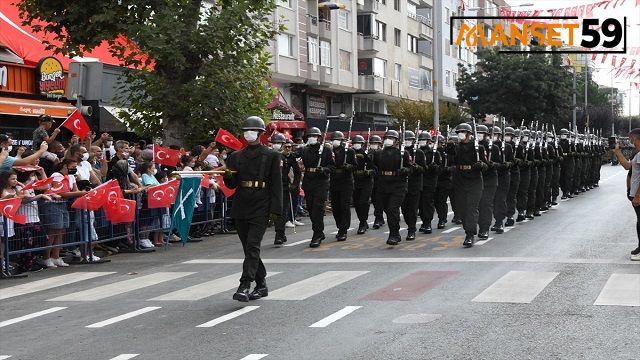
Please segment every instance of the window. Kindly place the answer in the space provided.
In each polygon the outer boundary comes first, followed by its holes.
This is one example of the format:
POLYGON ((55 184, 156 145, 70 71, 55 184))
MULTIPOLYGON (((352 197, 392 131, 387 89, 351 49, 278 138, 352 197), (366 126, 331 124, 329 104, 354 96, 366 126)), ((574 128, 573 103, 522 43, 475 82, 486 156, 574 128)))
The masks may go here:
POLYGON ((453 85, 455 88, 457 81, 457 73, 454 72, 453 75, 453 85))
POLYGON ((345 10, 339 10, 338 15, 338 24, 339 28, 345 30, 349 30, 350 28, 349 26, 350 12, 345 10))
POLYGON ((289 57, 293 56, 293 36, 292 36, 288 34, 280 34, 278 37, 278 51, 279 55, 285 56, 289 56, 289 57))
POLYGON ((329 67, 331 66, 331 43, 327 41, 322 41, 321 39, 320 44, 320 66, 324 66, 329 67))
POLYGON ((358 15, 357 18, 357 29, 358 33, 360 33, 364 36, 370 36, 374 34, 374 26, 373 28, 374 22, 374 16, 369 14, 365 15, 358 15))
POLYGON ((279 3, 280 6, 289 7, 287 8, 292 8, 292 0, 280 0, 279 3))
POLYGON ((394 77, 395 81, 396 81, 400 82, 401 78, 401 64, 397 64, 396 62, 395 67, 394 77))
POLYGON ((400 11, 400 0, 394 0, 394 10, 399 11, 400 11))
POLYGON ((318 41, 316 38, 310 37, 308 39, 308 61, 309 63, 314 65, 318 65, 318 41))
POLYGON ((415 19, 417 18, 417 13, 416 4, 412 3, 413 2, 408 2, 407 5, 407 13, 408 17, 415 19))
POLYGON ((339 56, 340 54, 339 60, 340 58, 340 69, 343 70, 347 71, 351 71, 351 53, 347 51, 341 50, 340 49, 339 56))
POLYGON ((377 58, 373 58, 373 75, 378 76, 384 78, 386 77, 386 60, 381 59, 377 58))
POLYGON ((394 28, 394 42, 395 46, 400 47, 401 47, 401 30, 396 28, 394 28))
POLYGON ((431 57, 433 56, 433 44, 431 40, 425 39, 420 39, 418 43, 418 52, 426 56, 431 57))
POLYGON ((386 0, 375 0, 377 1, 383 5, 386 5, 386 0))
POLYGON ((377 28, 376 35, 379 40, 386 41, 386 24, 380 21, 376 21, 376 30, 377 28))
POLYGON ((451 71, 447 70, 445 72, 445 85, 449 87, 451 86, 451 71))
POLYGON ((414 36, 410 35, 408 35, 408 51, 409 51, 413 53, 417 53, 418 47, 418 38, 414 36))
POLYGON ((450 40, 445 38, 443 45, 445 49, 445 55, 447 56, 451 56, 451 48, 450 43, 449 45, 450 40))
POLYGON ((444 18, 445 24, 449 24, 450 20, 451 13, 450 9, 445 7, 445 20, 444 18))

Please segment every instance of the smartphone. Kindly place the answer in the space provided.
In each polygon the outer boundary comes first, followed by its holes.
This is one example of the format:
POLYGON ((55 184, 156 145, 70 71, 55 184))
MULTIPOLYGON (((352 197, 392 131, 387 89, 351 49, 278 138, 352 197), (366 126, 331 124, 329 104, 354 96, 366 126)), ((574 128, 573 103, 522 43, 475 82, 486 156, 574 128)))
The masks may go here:
POLYGON ((617 138, 614 136, 608 138, 609 148, 609 149, 613 150, 615 147, 617 143, 617 138))

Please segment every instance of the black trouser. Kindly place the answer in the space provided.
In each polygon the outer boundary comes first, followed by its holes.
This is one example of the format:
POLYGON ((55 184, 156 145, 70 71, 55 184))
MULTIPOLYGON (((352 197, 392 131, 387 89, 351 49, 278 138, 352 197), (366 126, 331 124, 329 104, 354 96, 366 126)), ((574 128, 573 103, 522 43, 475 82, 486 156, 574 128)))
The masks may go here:
POLYGON ((243 271, 240 280, 241 283, 250 283, 255 280, 258 283, 264 282, 267 274, 265 267, 260 257, 260 250, 261 242, 267 227, 268 219, 267 215, 249 219, 235 219, 235 226, 243 247, 244 254, 243 271))
POLYGON ((584 158, 582 178, 582 187, 587 187, 589 184, 590 186, 589 182, 591 170, 591 157, 589 156, 584 158))
POLYGON ((582 165, 582 158, 578 156, 575 160, 574 175, 572 179, 572 185, 573 183, 572 189, 574 192, 578 191, 581 187, 581 179, 583 166, 582 165))
POLYGON ((509 188, 506 201, 506 216, 510 218, 514 216, 516 210, 518 189, 520 184, 520 170, 518 167, 514 167, 515 170, 512 169, 510 172, 510 181, 509 188))
POLYGON ((552 165, 553 173, 552 179, 551 182, 551 200, 554 201, 559 195, 560 189, 559 191, 560 182, 561 166, 559 162, 556 163, 552 165))
POLYGON ((528 193, 531 180, 531 167, 522 167, 520 170, 520 180, 518 189, 517 194, 517 209, 519 213, 523 213, 527 210, 528 197, 528 193))
POLYGON ((351 216, 350 203, 353 192, 353 184, 346 183, 341 185, 338 187, 332 187, 330 191, 330 197, 333 217, 339 232, 346 234, 351 222, 351 216))
POLYGON ((378 196, 378 190, 377 192, 378 187, 374 180, 374 185, 372 193, 372 203, 374 207, 374 219, 376 222, 379 221, 381 222, 385 220, 384 219, 383 215, 384 207, 380 200, 378 196))
POLYGON ((353 202, 358 219, 360 223, 367 223, 368 219, 368 215, 370 206, 369 199, 370 199, 373 185, 372 181, 370 179, 365 181, 360 181, 356 180, 353 193, 353 202))
POLYGON ((535 207, 536 195, 539 177, 538 176, 538 169, 535 165, 530 168, 530 179, 527 197, 526 210, 529 212, 533 212, 535 207))
POLYGON ((390 236, 398 236, 400 227, 400 209, 405 197, 405 190, 392 188, 388 189, 379 186, 377 189, 376 197, 381 207, 386 215, 390 233, 390 236))
MULTIPOLYGON (((430 225, 433 219, 435 210, 435 201, 436 191, 438 183, 438 178, 434 176, 430 177, 425 177, 423 180, 423 184, 422 191, 418 195, 419 201, 419 205, 420 217, 424 226, 430 225)), ((446 216, 445 214, 444 220, 446 220, 446 216)), ((445 207, 446 205, 446 198, 445 200, 445 207)), ((407 220, 405 214, 405 221, 407 220)))
POLYGON ((498 185, 498 176, 494 173, 483 175, 483 187, 478 209, 478 224, 480 232, 488 232, 493 218, 494 199, 498 185))
POLYGON ((456 198, 456 191, 455 186, 460 183, 456 180, 456 177, 461 175, 454 173, 453 171, 452 178, 452 182, 450 196, 449 196, 451 208, 454 213, 454 219, 462 219, 462 215, 461 217, 462 212, 459 208, 459 203, 456 198))
POLYGON ((546 175, 545 176, 543 204, 540 206, 545 206, 547 203, 551 202, 552 192, 552 182, 554 175, 554 169, 555 165, 553 164, 548 164, 545 168, 546 175))
POLYGON ((575 162, 573 158, 567 158, 563 160, 560 175, 560 185, 562 190, 563 196, 569 195, 574 192, 573 175, 574 177, 575 162))
POLYGON ((536 191, 534 206, 532 210, 536 211, 542 207, 543 207, 546 202, 545 195, 545 186, 547 178, 547 169, 545 165, 541 165, 538 170, 538 181, 536 191))
POLYGON ((315 183, 307 183, 303 186, 305 193, 305 199, 310 219, 312 223, 312 228, 314 236, 323 234, 324 230, 325 203, 327 199, 328 184, 328 180, 323 183, 313 182, 315 183))
POLYGON ((285 223, 288 221, 293 221, 291 213, 291 208, 293 197, 292 192, 290 192, 288 188, 289 184, 283 184, 283 211, 282 215, 277 218, 274 222, 274 228, 277 235, 284 235, 285 231, 285 223))
POLYGON ((602 163, 602 155, 598 155, 595 160, 593 169, 594 177, 594 185, 598 183, 600 180, 600 174, 602 163))
POLYGON ((474 235, 477 234, 478 217, 479 215, 478 208, 483 190, 483 181, 482 177, 473 178, 465 177, 460 174, 454 175, 454 185, 455 199, 457 203, 457 207, 460 212, 458 215, 463 221, 463 226, 465 233, 474 235))
MULTIPOLYGON (((444 178, 440 177, 438 180, 434 197, 434 204, 438 217, 439 221, 446 222, 448 217, 448 208, 447 199, 452 196, 453 185, 450 178, 444 178)), ((451 201, 452 207, 454 203, 453 198, 451 201)), ((424 219, 423 222, 424 225, 424 219)))
POLYGON ((412 190, 407 192, 407 193, 403 200, 401 208, 404 216, 404 220, 407 225, 408 230, 412 231, 416 231, 416 226, 418 211, 420 205, 421 197, 421 192, 412 190))
POLYGON ((502 171, 498 171, 498 185, 495 193, 494 200, 494 209, 493 213, 496 223, 502 224, 504 220, 507 215, 507 198, 510 188, 511 178, 509 169, 502 171))
MULTIPOLYGON (((634 212, 635 210, 637 220, 636 221, 636 229, 638 240, 638 247, 640 247, 640 207, 635 207, 634 205, 634 212)), ((634 197, 629 197, 630 200, 634 199, 632 198, 634 197)))

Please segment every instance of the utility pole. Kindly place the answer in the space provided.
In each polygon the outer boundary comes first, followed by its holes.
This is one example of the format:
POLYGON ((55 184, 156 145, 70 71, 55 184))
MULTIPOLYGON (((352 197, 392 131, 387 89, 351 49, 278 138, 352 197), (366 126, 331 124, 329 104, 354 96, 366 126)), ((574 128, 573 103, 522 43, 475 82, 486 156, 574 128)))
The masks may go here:
POLYGON ((585 123, 588 127, 589 123, 589 119, 588 102, 588 74, 589 70, 587 57, 585 55, 585 64, 584 68, 585 76, 585 82, 584 95, 585 99, 584 103, 585 107, 585 111, 584 109, 586 115, 585 119, 585 123))
POLYGON ((572 128, 575 129, 577 128, 577 119, 576 121, 577 113, 577 106, 576 102, 577 92, 577 79, 576 68, 577 67, 573 66, 573 101, 572 122, 572 128))
POLYGON ((441 1, 434 1, 433 11, 435 38, 433 53, 433 77, 432 81, 433 101, 433 127, 438 131, 440 126, 439 117, 439 96, 440 82, 442 75, 442 66, 443 62, 441 49, 443 49, 442 38, 442 6, 441 1))

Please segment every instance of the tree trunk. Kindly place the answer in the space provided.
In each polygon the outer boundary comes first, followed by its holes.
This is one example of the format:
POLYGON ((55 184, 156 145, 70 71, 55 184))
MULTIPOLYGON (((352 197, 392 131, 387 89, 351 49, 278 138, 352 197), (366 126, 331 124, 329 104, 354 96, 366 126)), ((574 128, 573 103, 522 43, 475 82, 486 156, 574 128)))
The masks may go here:
POLYGON ((174 116, 168 115, 164 120, 163 127, 164 139, 163 144, 166 146, 172 145, 176 145, 180 147, 184 147, 187 145, 185 141, 185 126, 184 122, 182 118, 178 116, 174 116))

